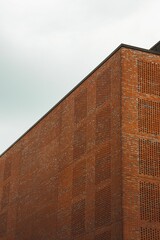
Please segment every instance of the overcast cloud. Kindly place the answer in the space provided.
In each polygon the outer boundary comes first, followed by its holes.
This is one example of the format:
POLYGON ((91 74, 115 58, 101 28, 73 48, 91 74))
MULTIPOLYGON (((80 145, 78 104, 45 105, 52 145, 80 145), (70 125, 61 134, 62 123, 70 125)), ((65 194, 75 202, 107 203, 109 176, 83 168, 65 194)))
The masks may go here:
POLYGON ((160 0, 120 0, 46 0, 0 0, 0 154, 7 148, 65 95, 69 91, 106 57, 121 43, 124 43, 145 48, 149 48, 160 40, 159 30, 160 16, 159 12, 160 6, 160 0))

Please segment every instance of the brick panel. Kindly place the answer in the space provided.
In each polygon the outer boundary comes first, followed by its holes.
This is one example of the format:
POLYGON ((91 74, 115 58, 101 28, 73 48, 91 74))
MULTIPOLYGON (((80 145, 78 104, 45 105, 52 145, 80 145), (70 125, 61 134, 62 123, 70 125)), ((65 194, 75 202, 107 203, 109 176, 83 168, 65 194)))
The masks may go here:
POLYGON ((72 167, 73 169, 72 165, 71 165, 67 167, 59 173, 58 180, 58 194, 60 195, 68 191, 69 190, 71 190, 72 184, 72 167))
POLYGON ((149 133, 153 134, 158 135, 160 134, 160 120, 159 122, 160 116, 160 102, 151 101, 142 99, 138 99, 138 121, 139 131, 145 133, 149 133))
POLYGON ((4 237, 6 235, 7 231, 7 212, 6 212, 0 215, 0 237, 4 237))
POLYGON ((139 239, 144 240, 159 240, 160 238, 160 230, 153 228, 141 227, 140 233, 141 231, 141 238, 139 239))
POLYGON ((3 193, 2 191, 3 195, 2 193, 1 207, 2 209, 8 205, 9 204, 9 200, 10 188, 10 183, 7 183, 7 184, 3 186, 3 193))
POLYGON ((83 194, 85 192, 86 182, 86 161, 84 160, 81 161, 75 164, 75 167, 73 169, 73 179, 72 194, 74 197, 80 195, 78 194, 83 194))
POLYGON ((155 95, 160 96, 160 64, 159 64, 155 62, 149 62, 138 60, 138 91, 142 93, 152 94, 155 95))
POLYGON ((86 129, 86 125, 84 125, 80 126, 74 133, 74 137, 73 150, 73 159, 76 160, 80 158, 86 151, 87 143, 86 129))
POLYGON ((98 76, 96 82, 96 105, 98 106, 102 105, 105 101, 110 99, 111 95, 111 69, 107 69, 107 70, 98 76))
POLYGON ((140 184, 140 212, 141 220, 143 220, 153 222, 160 222, 160 204, 159 206, 160 198, 160 185, 149 182, 141 181, 140 184))
POLYGON ((75 122, 77 123, 83 119, 87 116, 87 91, 86 89, 82 91, 79 95, 75 97, 74 104, 74 110, 75 122))
POLYGON ((108 105, 108 106, 100 110, 96 115, 96 144, 98 144, 111 137, 111 112, 110 105, 108 105))
POLYGON ((82 234, 85 234, 85 200, 81 200, 81 201, 74 203, 72 207, 72 235, 75 236, 82 234))
POLYGON ((11 176, 11 159, 6 159, 5 161, 4 174, 4 180, 5 180, 11 176))
POLYGON ((108 186, 98 191, 96 191, 95 196, 95 226, 96 228, 101 227, 105 225, 109 225, 111 222, 111 188, 112 187, 108 186))
POLYGON ((111 230, 107 230, 109 231, 106 231, 102 233, 98 234, 95 236, 95 240, 111 240, 111 230))
POLYGON ((111 149, 110 142, 106 145, 105 145, 101 148, 97 150, 95 158, 95 184, 99 184, 101 181, 105 181, 106 179, 110 179, 111 177, 111 149))
POLYGON ((60 171, 66 168, 67 167, 72 163, 73 159, 73 149, 70 145, 69 147, 67 147, 61 150, 61 152, 57 158, 59 159, 58 164, 58 170, 60 171))
POLYGON ((156 141, 151 140, 139 139, 139 173, 142 174, 155 177, 160 177, 160 143, 156 141))
POLYGON ((69 207, 65 208, 64 208, 58 211, 57 218, 57 239, 66 240, 70 240, 71 238, 71 208, 69 207))

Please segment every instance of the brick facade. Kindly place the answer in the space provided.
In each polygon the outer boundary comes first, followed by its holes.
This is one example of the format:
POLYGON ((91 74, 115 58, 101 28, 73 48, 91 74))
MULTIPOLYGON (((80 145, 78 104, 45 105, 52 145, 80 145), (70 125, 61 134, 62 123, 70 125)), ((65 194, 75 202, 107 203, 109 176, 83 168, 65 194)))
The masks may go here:
POLYGON ((160 56, 154 52, 122 45, 98 67, 80 84, 14 144, 0 156, 0 239, 7 240, 113 240, 160 240, 160 185, 159 181, 160 175, 160 78, 160 56))
POLYGON ((160 97, 160 56, 139 51, 135 51, 126 49, 122 49, 122 130, 122 158, 123 196, 123 219, 124 239, 131 240, 137 239, 144 240, 160 240, 160 184, 160 163, 160 97))

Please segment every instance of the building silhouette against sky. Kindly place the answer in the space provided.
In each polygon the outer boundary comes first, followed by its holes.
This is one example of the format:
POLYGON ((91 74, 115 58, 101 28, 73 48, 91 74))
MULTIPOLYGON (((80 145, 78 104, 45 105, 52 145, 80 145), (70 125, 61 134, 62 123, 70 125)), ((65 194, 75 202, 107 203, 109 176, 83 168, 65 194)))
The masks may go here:
POLYGON ((52 109, 0 156, 0 239, 5 240, 141 240, 160 240, 160 42, 149 50, 139 48, 122 44, 52 109))

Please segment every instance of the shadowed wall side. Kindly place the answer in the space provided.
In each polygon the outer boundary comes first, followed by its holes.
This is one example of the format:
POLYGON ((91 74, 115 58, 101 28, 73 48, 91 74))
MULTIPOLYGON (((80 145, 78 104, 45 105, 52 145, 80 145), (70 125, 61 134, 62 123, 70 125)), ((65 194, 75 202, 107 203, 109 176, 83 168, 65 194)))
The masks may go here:
POLYGON ((71 239, 86 239, 90 240, 94 239, 98 240, 105 239, 120 240, 122 239, 121 178, 121 55, 119 50, 58 105, 3 155, 1 156, 0 163, 1 170, 0 175, 0 198, 1 202, 0 223, 0 235, 1 239, 23 240, 58 239, 70 240, 71 239))

